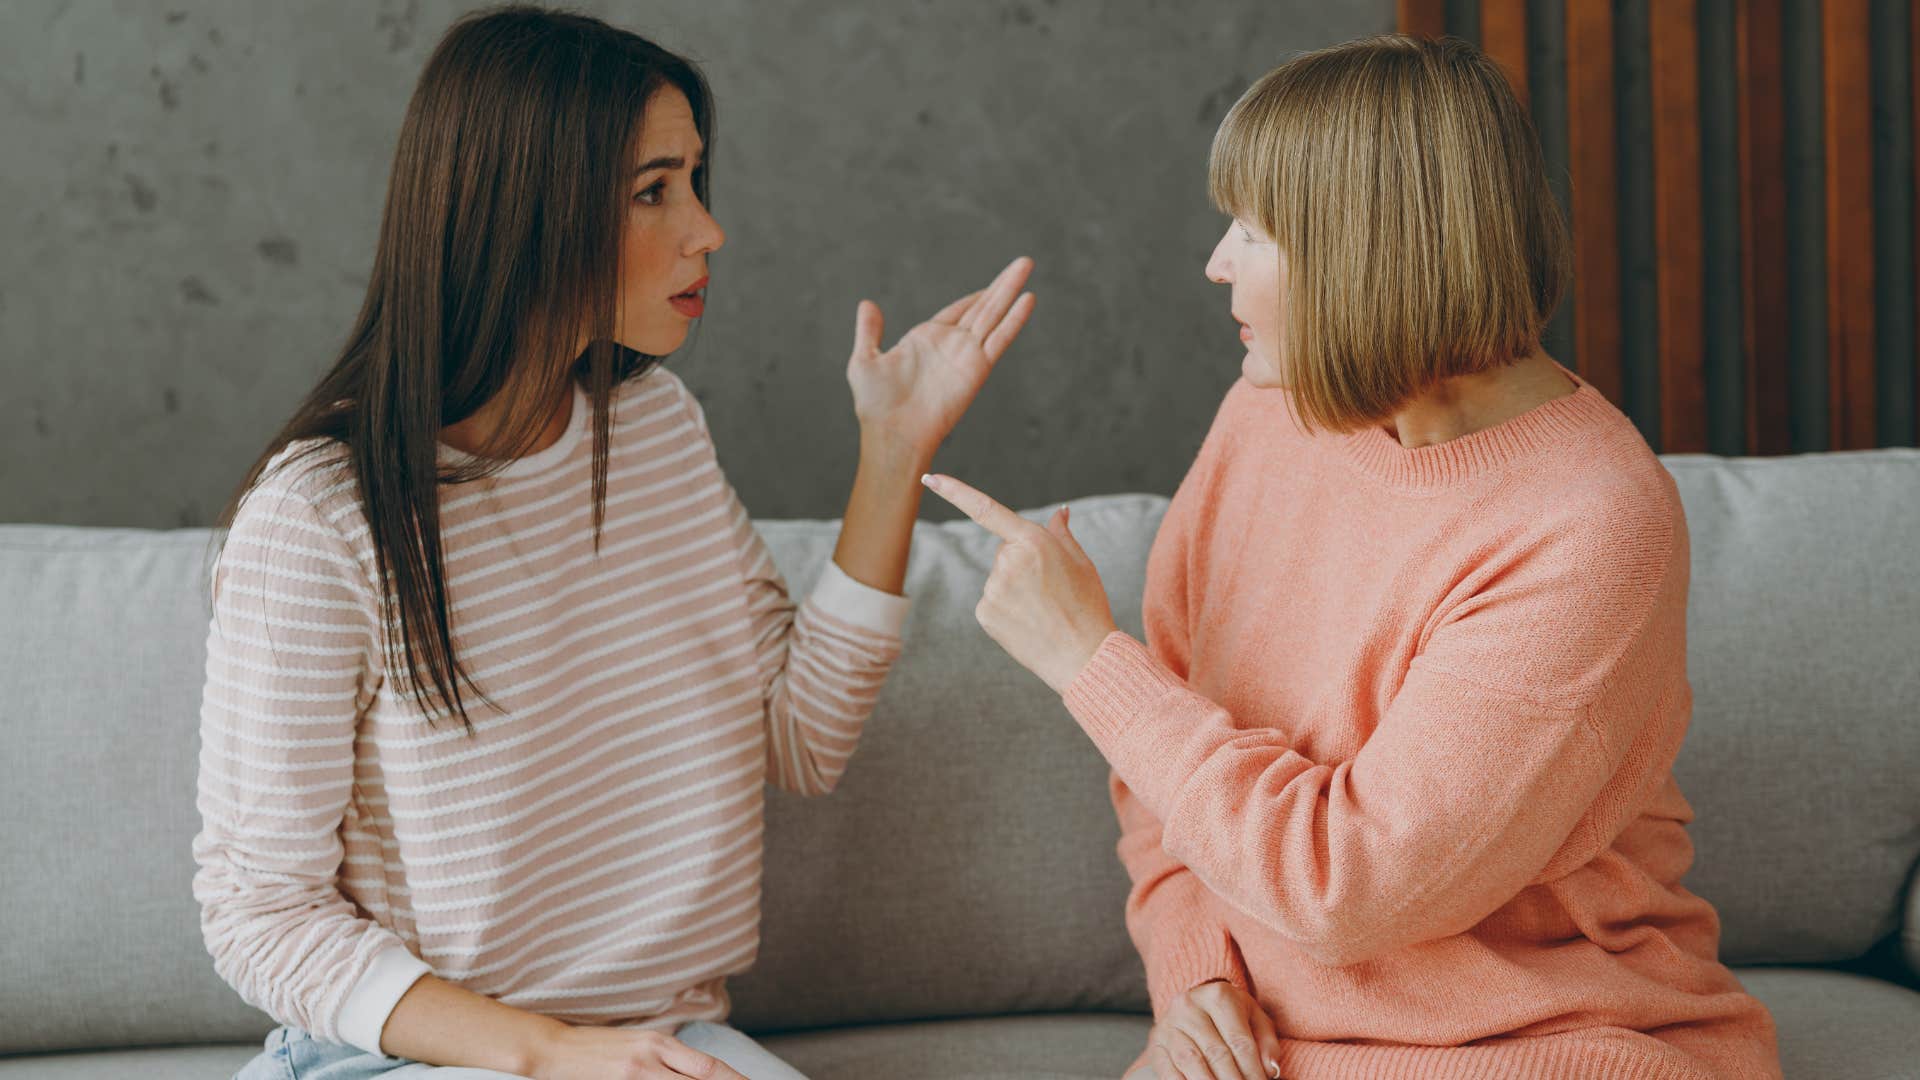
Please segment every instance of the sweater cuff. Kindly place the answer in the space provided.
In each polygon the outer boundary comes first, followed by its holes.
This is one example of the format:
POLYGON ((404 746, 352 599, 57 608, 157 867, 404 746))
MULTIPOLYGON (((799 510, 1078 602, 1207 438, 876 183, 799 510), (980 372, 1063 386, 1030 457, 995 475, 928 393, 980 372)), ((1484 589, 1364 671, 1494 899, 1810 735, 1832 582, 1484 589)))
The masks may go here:
POLYGON ((1153 969, 1149 970, 1149 993, 1155 1018, 1163 1016, 1173 1001, 1189 990, 1212 980, 1224 980, 1251 995, 1251 987, 1238 949, 1227 930, 1216 922, 1203 917, 1194 924, 1175 929, 1172 940, 1155 949, 1153 969))
POLYGON ((1176 747, 1160 745, 1164 735, 1151 720, 1170 694, 1187 690, 1185 684, 1165 668, 1140 641, 1117 629, 1105 638, 1089 663, 1079 672, 1062 695, 1065 706, 1128 785, 1148 796, 1147 806, 1164 817, 1163 784, 1157 782, 1162 771, 1153 765, 1166 765, 1176 747))
POLYGON ((397 947, 387 949, 376 956, 357 981, 338 1014, 335 1027, 346 1042, 372 1054, 385 1056, 380 1048, 380 1038, 387 1020, 401 998, 421 976, 429 973, 430 967, 406 949, 397 947))
POLYGON ((861 583, 847 574, 830 558, 809 599, 819 610, 839 620, 880 635, 896 638, 900 636, 911 603, 907 597, 886 592, 861 583))

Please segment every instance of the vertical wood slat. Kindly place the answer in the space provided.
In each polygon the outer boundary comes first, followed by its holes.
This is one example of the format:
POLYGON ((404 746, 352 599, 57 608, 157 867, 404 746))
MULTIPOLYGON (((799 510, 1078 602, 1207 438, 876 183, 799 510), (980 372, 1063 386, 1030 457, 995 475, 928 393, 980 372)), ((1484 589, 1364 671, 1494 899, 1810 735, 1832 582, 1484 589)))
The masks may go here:
POLYGON ((1578 371, 1616 406, 1622 404, 1622 343, 1618 230, 1613 21, 1610 3, 1568 0, 1565 8, 1572 228, 1574 243, 1574 344, 1578 371))
POLYGON ((1438 38, 1445 35, 1445 0, 1397 0, 1397 25, 1399 32, 1419 37, 1438 38))
POLYGON ((1827 252, 1828 358, 1831 449, 1868 449, 1876 444, 1873 212, 1869 0, 1827 0, 1822 6, 1827 252))
POLYGON ((1658 287, 1660 413, 1661 451, 1667 453, 1705 453, 1708 444, 1704 328, 1704 242, 1702 226, 1697 0, 1658 0, 1649 10, 1656 283, 1658 287))
POLYGON ((1747 452, 1754 454, 1784 454, 1792 451, 1789 349, 1787 208, 1782 0, 1741 0, 1735 4, 1739 146, 1742 312, 1747 452))
POLYGON ((1481 39, 1483 51, 1505 71, 1522 106, 1529 106, 1529 74, 1527 54, 1527 33, 1526 0, 1481 0, 1481 39))

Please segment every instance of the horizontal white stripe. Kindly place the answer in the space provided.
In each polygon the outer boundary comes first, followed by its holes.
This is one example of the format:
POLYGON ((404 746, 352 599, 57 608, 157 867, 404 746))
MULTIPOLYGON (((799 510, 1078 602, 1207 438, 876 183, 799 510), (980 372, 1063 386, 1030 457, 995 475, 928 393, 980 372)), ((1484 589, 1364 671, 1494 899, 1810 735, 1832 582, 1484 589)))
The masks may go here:
MULTIPOLYGON (((516 805, 514 809, 501 816, 476 820, 477 815, 467 814, 461 824, 445 829, 395 827, 391 832, 402 845, 428 845, 481 834, 509 835, 505 827, 540 815, 543 810, 567 802, 570 797, 592 787, 604 776, 628 770, 625 762, 558 789, 532 801, 516 805)), ((718 762, 740 756, 745 744, 733 744, 664 770, 652 771, 599 794, 589 801, 542 818, 542 828, 573 819, 585 810, 619 797, 664 784, 678 777, 702 771, 718 762)), ((658 799, 671 801, 678 793, 670 791, 658 799)), ((744 771, 737 766, 728 776, 744 775, 744 771)))
MULTIPOLYGON (((636 970, 652 970, 663 961, 674 961, 707 953, 725 944, 746 938, 758 938, 758 923, 749 921, 720 936, 647 957, 647 965, 636 970)), ((545 991, 545 998, 551 1001, 565 997, 597 997, 604 994, 626 994, 661 984, 662 976, 653 974, 644 978, 600 986, 579 986, 545 991)))
MULTIPOLYGON (((209 619, 209 636, 217 640, 223 639, 226 646, 244 646, 273 654, 286 653, 307 656, 361 657, 367 654, 367 643, 343 646, 323 646, 277 641, 249 636, 240 626, 218 627, 209 619)), ((228 648, 222 652, 229 657, 240 654, 240 649, 228 648)))
MULTIPOLYGON (((737 753, 743 744, 732 736, 753 728, 758 718, 749 717, 744 720, 702 730, 638 754, 620 757, 568 786, 562 792, 569 792, 653 761, 706 743, 721 747, 719 754, 700 759, 704 761, 737 753)), ((578 758, 564 760, 560 767, 535 775, 515 786, 499 788, 485 787, 486 795, 474 798, 435 803, 431 811, 435 817, 449 817, 483 809, 518 797, 554 782, 589 763, 578 758)), ((462 788, 482 786, 487 779, 522 771, 527 763, 516 762, 495 770, 469 778, 462 788)), ((596 749, 595 758, 605 760, 619 747, 635 741, 644 741, 645 735, 636 731, 596 749)), ((539 752, 542 759, 556 752, 548 748, 539 752)))
MULTIPOLYGON (((650 577, 628 588, 617 591, 601 591, 592 599, 577 603, 566 597, 558 606, 566 611, 570 619, 578 619, 607 607, 627 611, 656 611, 681 603, 689 594, 689 590, 670 588, 680 582, 701 577, 725 566, 732 558, 732 553, 723 551, 710 558, 675 570, 669 573, 650 577), (664 593, 663 598, 639 605, 639 599, 655 592, 664 593)), ((551 625, 540 623, 513 633, 471 642, 465 655, 476 656, 507 650, 523 641, 546 638, 554 632, 551 625)), ((703 588, 737 588, 737 583, 721 577, 703 588)), ((508 653, 508 663, 516 662, 522 653, 516 649, 508 653)), ((603 627, 617 623, 604 621, 594 625, 603 627)), ((622 622, 626 616, 615 616, 622 622)))
MULTIPOLYGON (((306 595, 234 582, 226 582, 222 590, 222 597, 236 595, 264 599, 279 606, 360 613, 365 614, 365 606, 360 600, 340 600, 306 595)), ((365 630, 363 623, 343 621, 339 625, 342 632, 365 630)), ((221 610, 239 611, 237 605, 231 606, 223 602, 221 610)))
MULTIPOLYGON (((354 686, 341 691, 301 691, 277 689, 269 685, 243 683, 226 679, 216 670, 209 669, 205 685, 239 692, 246 700, 257 703, 269 702, 342 703, 350 706, 355 698, 354 686)), ((290 722, 287 718, 275 714, 269 722, 290 722)), ((283 673, 270 670, 270 678, 279 678, 283 673)))
MULTIPOLYGON (((671 526, 629 540, 606 544, 600 549, 600 560, 609 568, 598 575, 581 576, 574 567, 564 565, 518 579, 508 589, 498 590, 487 599, 515 591, 548 586, 563 580, 569 583, 557 591, 548 591, 533 601, 480 618, 462 618, 460 624, 463 634, 476 635, 500 623, 509 623, 528 613, 552 607, 576 594, 601 592, 609 578, 629 575, 658 564, 688 557, 703 546, 720 543, 720 537, 711 531, 700 531, 718 508, 682 519, 671 526), (662 538, 690 532, 695 535, 686 544, 637 559, 623 560, 619 558, 631 551, 657 546, 662 538)), ((449 609, 455 616, 470 611, 480 602, 462 597, 453 601, 449 609)))
MULTIPOLYGON (((497 957, 486 965, 468 969, 469 976, 483 976, 509 970, 531 971, 543 965, 618 947, 629 940, 630 922, 638 913, 659 903, 663 897, 707 887, 713 883, 703 877, 655 891, 640 891, 634 900, 584 920, 574 920, 522 943, 510 953, 497 957), (550 942, 607 924, 617 924, 613 933, 591 939, 582 945, 559 952, 544 952, 550 942), (527 955, 541 949, 541 958, 524 967, 527 955)), ((724 854, 746 848, 739 858, 721 868, 714 876, 714 880, 726 880, 748 870, 743 887, 753 890, 752 902, 758 903, 759 865, 762 851, 754 841, 762 835, 756 830, 727 846, 724 854)), ((719 857, 723 852, 707 852, 675 864, 676 868, 693 866, 719 857)), ((490 947, 446 951, 453 954, 472 957, 491 951, 490 947)), ((632 883, 638 885, 665 875, 654 873, 632 883)))
MULTIPOLYGON (((667 803, 734 782, 757 771, 759 761, 752 765, 715 776, 628 807, 589 823, 587 828, 602 827, 637 815, 644 816, 647 812, 667 803)), ((412 855, 406 860, 409 867, 420 868, 442 866, 494 856, 514 848, 517 843, 510 838, 468 849, 435 855, 412 855)), ((554 820, 561 821, 569 820, 625 793, 617 791, 597 797, 588 805, 574 808, 554 820)))
POLYGON ((356 740, 351 732, 344 736, 325 738, 275 738, 229 727, 218 722, 219 709, 203 710, 202 732, 204 737, 209 732, 247 744, 274 749, 349 749, 356 740))
MULTIPOLYGON (((455 535, 489 523, 499 530, 495 536, 455 548, 449 543, 447 565, 451 571, 458 562, 462 581, 475 581, 520 563, 539 564, 580 543, 572 518, 548 513, 536 519, 538 524, 517 525, 509 519, 533 516, 538 506, 511 506, 444 531, 455 535), (559 530, 562 539, 538 549, 525 546, 535 539, 559 530), (506 549, 512 554, 504 560, 492 553, 506 549), (463 564, 484 559, 471 568, 463 564)), ((603 504, 602 534, 610 534, 711 496, 712 492, 703 488, 669 502, 648 504, 647 499, 661 492, 687 486, 712 468, 703 464, 690 471, 670 471, 665 479, 642 485, 611 486, 603 504), (640 503, 640 510, 631 514, 616 514, 630 503, 640 503)), ((694 454, 701 448, 689 445, 652 463, 656 469, 694 454)), ((570 487, 561 493, 561 498, 577 497, 578 489, 570 487)))
MULTIPOLYGON (((666 599, 629 609, 626 613, 604 621, 580 627, 541 648, 515 653, 493 666, 475 671, 475 679, 484 683, 521 667, 535 666, 543 673, 501 692, 508 696, 572 674, 577 668, 590 665, 604 656, 635 648, 650 640, 676 634, 705 621, 714 620, 714 605, 699 606, 674 621, 661 623, 642 633, 615 636, 612 643, 589 652, 581 652, 578 644, 593 637, 608 636, 631 623, 651 624, 653 616, 664 610, 683 607, 706 596, 725 597, 733 583, 719 578, 698 587, 671 593, 666 599)), ((569 613, 576 618, 582 613, 577 609, 569 613)), ((696 567, 689 570, 703 570, 711 567, 696 567)), ((676 573, 673 577, 692 576, 676 573)))
MULTIPOLYGON (((691 977, 709 978, 715 974, 728 974, 729 968, 753 955, 760 944, 760 936, 756 935, 746 944, 701 965, 692 965, 628 986, 623 990, 636 990, 642 986, 691 986, 691 977)), ((566 1005, 566 1013, 580 1017, 604 1017, 626 1013, 631 1005, 566 1005)), ((501 997, 501 1001, 526 1009, 548 998, 541 994, 527 992, 501 997)), ((599 990, 598 994, 614 994, 614 990, 599 990)))
MULTIPOLYGON (((419 904, 423 914, 438 914, 480 907, 493 908, 522 894, 547 876, 613 848, 626 848, 645 836, 707 814, 719 814, 742 802, 752 803, 758 790, 749 787, 633 831, 620 832, 503 889, 497 884, 556 850, 569 846, 576 838, 601 826, 599 822, 552 840, 506 864, 475 872, 439 878, 421 874, 413 865, 387 859, 383 865, 388 872, 406 876, 421 893, 460 890, 476 884, 488 884, 488 889, 461 899, 419 904)), ((629 852, 625 857, 596 866, 594 876, 659 858, 676 849, 722 833, 751 819, 755 811, 751 806, 741 814, 659 844, 629 852)), ((560 888, 572 887, 591 878, 570 879, 533 895, 533 900, 542 902, 560 888)))
MULTIPOLYGON (((498 948, 520 938, 561 914, 641 887, 668 874, 663 868, 581 893, 570 881, 521 898, 513 907, 491 913, 488 919, 457 924, 433 922, 422 930, 437 936, 469 936, 507 926, 504 933, 472 951, 476 953, 498 948), (559 894, 574 894, 562 904, 551 903, 559 894), (521 916, 530 911, 538 913, 532 920, 521 922, 521 916)), ((682 847, 697 847, 710 838, 751 824, 761 807, 747 792, 737 794, 660 822, 653 822, 632 834, 636 837, 668 830, 690 819, 746 802, 746 808, 726 820, 695 832, 697 841, 680 834, 646 849, 654 859, 682 847)), ((712 850, 697 850, 694 854, 673 864, 674 873, 714 860, 717 856, 712 850)), ((754 826, 740 839, 742 844, 762 835, 762 830, 754 826)), ((442 949, 446 955, 462 955, 460 947, 455 946, 442 949)), ((622 866, 640 861, 629 857, 620 861, 622 866)), ((729 844, 722 850, 730 852, 737 844, 729 844)), ((567 924, 568 928, 591 924, 567 924)))
POLYGON ((202 727, 202 751, 233 764, 266 772, 286 774, 309 773, 325 770, 340 773, 340 784, 351 783, 350 758, 333 758, 310 762, 293 762, 269 758, 235 756, 204 737, 206 722, 203 712, 202 727))
MULTIPOLYGON (((464 731, 449 728, 426 736, 374 735, 367 741, 383 753, 379 763, 392 771, 420 771, 487 756, 518 742, 537 736, 536 730, 494 744, 459 753, 444 755, 429 761, 413 760, 428 748, 470 738, 464 731), (395 752, 405 752, 396 758, 395 752)), ((749 653, 745 645, 708 657, 581 703, 555 717, 543 717, 540 727, 551 729, 572 722, 602 704, 628 697, 638 697, 648 690, 677 681, 692 673, 709 668, 731 673, 726 662, 749 653)), ((665 698, 651 700, 633 715, 656 711, 664 704, 675 703, 726 681, 723 677, 665 698)), ((524 715, 509 714, 474 721, 475 735, 482 735, 502 727, 527 724, 524 715)))

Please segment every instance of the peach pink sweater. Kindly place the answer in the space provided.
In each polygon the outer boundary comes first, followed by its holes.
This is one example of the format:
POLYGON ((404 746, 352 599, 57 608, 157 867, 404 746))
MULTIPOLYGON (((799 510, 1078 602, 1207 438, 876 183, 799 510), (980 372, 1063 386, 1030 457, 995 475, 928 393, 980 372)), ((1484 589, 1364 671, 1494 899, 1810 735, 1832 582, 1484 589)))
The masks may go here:
POLYGON ((1680 883, 1694 856, 1685 825, 1694 815, 1669 771, 1691 716, 1684 639, 1689 560, 1684 516, 1672 481, 1628 420, 1571 372, 1578 389, 1496 427, 1411 451, 1378 426, 1347 435, 1307 435, 1290 416, 1284 392, 1235 386, 1169 509, 1149 560, 1144 644, 1115 632, 1065 694, 1068 707, 1112 764, 1121 856, 1133 880, 1127 923, 1146 964, 1156 1014, 1186 988, 1220 977, 1249 990, 1276 1021, 1288 1080, 1423 1078, 1614 1078, 1620 1080, 1753 1080, 1780 1076, 1772 1018, 1719 961, 1717 912, 1680 883))

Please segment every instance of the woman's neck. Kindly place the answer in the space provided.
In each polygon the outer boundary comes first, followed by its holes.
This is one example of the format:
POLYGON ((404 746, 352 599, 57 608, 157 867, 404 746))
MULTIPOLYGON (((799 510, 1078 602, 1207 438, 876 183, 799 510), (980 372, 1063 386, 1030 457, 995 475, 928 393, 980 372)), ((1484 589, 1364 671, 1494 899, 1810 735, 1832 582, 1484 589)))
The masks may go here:
MULTIPOLYGON (((464 453, 477 456, 480 450, 506 420, 505 411, 508 395, 501 392, 472 415, 456 423, 442 428, 439 437, 440 442, 464 453)), ((554 445, 564 435, 570 420, 575 397, 570 391, 562 397, 537 439, 523 454, 537 453, 554 445)))
POLYGON ((1501 423, 1549 401, 1574 392, 1578 387, 1543 350, 1538 350, 1509 365, 1478 374, 1449 378, 1413 400, 1388 419, 1383 428, 1409 449, 1445 442, 1501 423))

